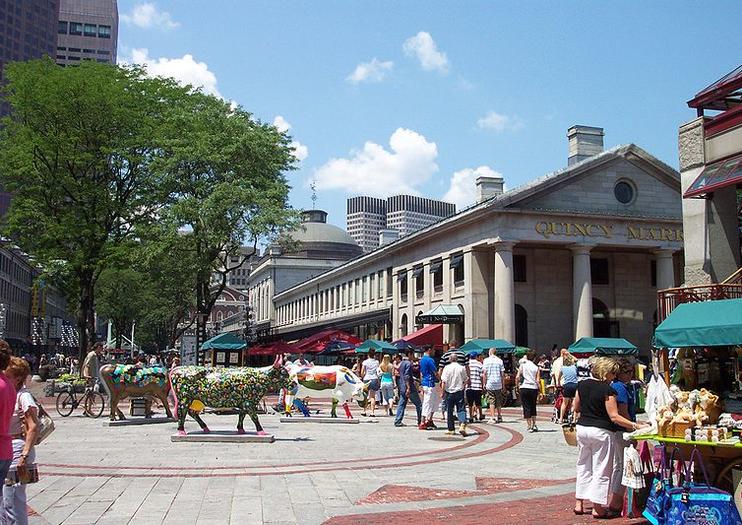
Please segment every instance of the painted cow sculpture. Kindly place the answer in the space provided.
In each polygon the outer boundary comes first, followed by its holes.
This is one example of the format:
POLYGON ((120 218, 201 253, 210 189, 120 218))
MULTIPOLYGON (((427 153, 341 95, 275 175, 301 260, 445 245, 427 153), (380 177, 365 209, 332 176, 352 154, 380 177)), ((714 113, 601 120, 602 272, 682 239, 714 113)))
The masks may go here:
POLYGON ((294 366, 290 368, 292 384, 286 402, 286 414, 289 415, 293 396, 293 402, 306 418, 310 416, 309 411, 301 400, 306 397, 317 398, 332 398, 331 417, 337 417, 336 409, 338 404, 342 404, 347 418, 353 419, 348 404, 348 400, 355 399, 365 406, 367 394, 367 387, 359 377, 347 367, 335 365, 333 366, 294 366))
MULTIPOLYGON (((168 401, 168 394, 170 390, 167 369, 163 367, 140 367, 135 365, 110 364, 100 367, 100 376, 110 396, 110 419, 115 421, 117 414, 120 419, 125 419, 123 413, 118 409, 118 405, 121 400, 128 397, 142 397, 149 396, 159 399, 162 403, 169 418, 173 418, 168 401)), ((151 413, 151 400, 147 399, 145 412, 148 418, 151 413)))
POLYGON ((263 397, 268 394, 290 386, 289 373, 282 365, 282 358, 278 355, 273 365, 260 368, 241 367, 235 368, 208 368, 197 366, 181 366, 173 369, 170 373, 170 381, 176 398, 178 425, 178 433, 184 436, 186 415, 190 414, 198 423, 204 432, 209 432, 209 428, 201 418, 199 412, 203 406, 220 409, 234 409, 238 411, 237 431, 241 434, 245 433, 243 426, 245 415, 249 415, 259 435, 265 434, 258 418, 258 407, 263 397))

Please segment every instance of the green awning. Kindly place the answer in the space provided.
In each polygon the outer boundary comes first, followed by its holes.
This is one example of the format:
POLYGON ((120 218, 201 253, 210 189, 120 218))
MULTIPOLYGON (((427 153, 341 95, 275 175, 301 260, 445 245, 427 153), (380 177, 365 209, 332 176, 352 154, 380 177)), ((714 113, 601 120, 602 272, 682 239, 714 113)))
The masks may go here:
POLYGON ((463 323, 464 315, 458 305, 450 304, 440 304, 429 311, 420 314, 415 317, 415 322, 417 325, 430 324, 452 324, 463 323))
POLYGON ((247 346, 245 341, 242 340, 230 333, 223 333, 208 340, 203 343, 200 348, 202 350, 208 350, 212 349, 217 350, 238 350, 243 349, 247 346))
POLYGON ((503 339, 472 339, 460 347, 458 350, 469 353, 467 352, 475 351, 483 352, 495 347, 498 354, 510 354, 515 352, 515 345, 503 339))
POLYGON ((584 337, 573 343, 568 349, 570 353, 585 354, 591 353, 601 355, 636 355, 639 351, 634 345, 625 339, 621 338, 602 338, 584 337))
POLYGON ((360 345, 356 348, 355 353, 368 353, 368 351, 372 349, 378 352, 389 353, 389 354, 396 353, 400 351, 397 347, 392 344, 385 341, 377 340, 372 340, 370 339, 365 341, 360 345))
POLYGON ((656 328, 654 345, 659 348, 674 348, 742 345, 742 299, 727 299, 701 302, 679 304, 662 323, 656 328))

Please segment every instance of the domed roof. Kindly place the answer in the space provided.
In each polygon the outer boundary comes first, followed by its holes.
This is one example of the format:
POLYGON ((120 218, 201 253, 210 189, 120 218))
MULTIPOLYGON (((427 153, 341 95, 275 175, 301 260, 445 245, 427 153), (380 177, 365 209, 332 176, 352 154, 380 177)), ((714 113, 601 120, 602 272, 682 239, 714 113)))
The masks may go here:
POLYGON ((327 213, 321 210, 308 210, 302 212, 302 224, 290 234, 291 238, 300 243, 298 252, 312 258, 348 259, 362 253, 362 249, 346 231, 336 226, 326 223, 327 213))

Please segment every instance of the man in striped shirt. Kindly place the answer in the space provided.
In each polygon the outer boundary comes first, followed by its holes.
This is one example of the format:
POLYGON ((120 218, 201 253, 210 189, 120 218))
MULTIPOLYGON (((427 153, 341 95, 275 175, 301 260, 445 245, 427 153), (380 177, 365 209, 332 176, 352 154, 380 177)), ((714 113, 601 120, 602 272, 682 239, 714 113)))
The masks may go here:
POLYGON ((466 399, 469 411, 469 422, 473 422, 477 421, 477 416, 480 421, 484 419, 481 403, 483 390, 482 379, 482 373, 483 369, 481 352, 473 352, 469 354, 468 369, 468 375, 469 379, 466 394, 466 399))

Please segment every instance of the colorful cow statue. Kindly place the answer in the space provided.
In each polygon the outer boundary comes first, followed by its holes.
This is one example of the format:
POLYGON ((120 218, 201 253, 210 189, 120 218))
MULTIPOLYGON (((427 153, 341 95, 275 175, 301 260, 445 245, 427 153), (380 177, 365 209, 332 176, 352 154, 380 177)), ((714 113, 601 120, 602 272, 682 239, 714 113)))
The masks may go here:
MULTIPOLYGON (((140 397, 149 396, 157 398, 162 402, 168 418, 173 418, 168 401, 168 394, 170 390, 167 369, 163 367, 140 367, 135 365, 107 364, 100 368, 100 376, 110 396, 110 421, 116 420, 116 415, 121 419, 125 419, 124 415, 118 408, 119 401, 127 397, 140 397)), ((145 412, 148 418, 151 413, 151 400, 147 399, 145 412)))
POLYGON ((273 365, 260 368, 241 367, 233 368, 208 368, 197 366, 182 366, 174 368, 170 373, 170 380, 176 400, 179 435, 185 435, 185 418, 188 413, 198 422, 204 432, 209 432, 209 428, 198 414, 205 406, 221 409, 236 409, 238 413, 237 433, 242 434, 246 433, 243 426, 245 415, 249 415, 256 428, 258 435, 265 435, 257 414, 259 403, 265 395, 290 386, 289 372, 282 365, 282 358, 278 355, 273 365))
POLYGON ((305 405, 301 400, 307 397, 316 398, 332 398, 331 418, 337 417, 336 409, 338 404, 342 404, 348 419, 353 418, 348 405, 348 400, 355 399, 364 406, 367 395, 367 387, 359 377, 347 367, 335 365, 333 366, 294 366, 290 369, 293 388, 289 388, 285 409, 286 415, 290 415, 291 400, 293 396, 293 403, 302 413, 306 417, 310 417, 310 413, 305 405))

